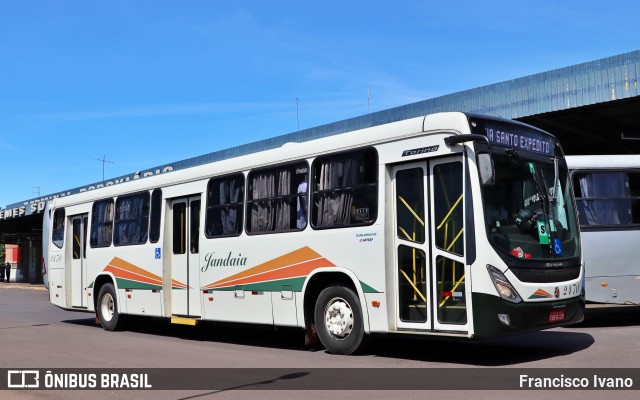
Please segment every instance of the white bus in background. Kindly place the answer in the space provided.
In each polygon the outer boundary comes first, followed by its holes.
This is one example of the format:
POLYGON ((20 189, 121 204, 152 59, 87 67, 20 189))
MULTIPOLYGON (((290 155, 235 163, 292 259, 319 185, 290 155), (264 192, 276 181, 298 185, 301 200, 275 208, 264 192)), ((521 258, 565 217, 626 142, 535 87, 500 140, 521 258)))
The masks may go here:
POLYGON ((460 113, 439 113, 298 143, 52 200, 45 214, 44 267, 48 274, 50 301, 60 308, 94 312, 105 330, 120 329, 129 315, 170 318, 173 323, 196 324, 199 320, 297 327, 317 336, 330 353, 349 354, 358 350, 371 333, 397 333, 479 339, 549 328, 579 322, 584 316, 583 272, 578 225, 568 171, 562 151, 555 137, 530 126, 507 120, 460 113))
POLYGON ((586 269, 586 300, 591 302, 619 304, 640 304, 640 155, 600 155, 596 156, 567 156, 567 162, 571 171, 582 234, 583 250, 586 269))

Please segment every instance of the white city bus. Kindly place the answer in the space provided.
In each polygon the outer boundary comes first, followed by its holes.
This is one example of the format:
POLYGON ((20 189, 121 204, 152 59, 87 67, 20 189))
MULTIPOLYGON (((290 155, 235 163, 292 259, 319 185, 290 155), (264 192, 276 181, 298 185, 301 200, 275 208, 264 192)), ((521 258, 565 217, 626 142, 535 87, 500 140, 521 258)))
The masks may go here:
POLYGON ((331 353, 348 354, 358 350, 371 333, 400 333, 480 339, 554 327, 581 321, 584 314, 583 269, 575 205, 564 156, 556 138, 533 127, 508 120, 457 113, 439 113, 271 149, 52 200, 45 215, 45 260, 51 302, 60 308, 95 312, 105 330, 119 329, 127 315, 166 317, 177 323, 194 324, 200 320, 298 327, 316 335, 331 353))
POLYGON ((571 172, 582 234, 585 265, 585 288, 586 300, 590 302, 618 304, 640 304, 640 262, 634 248, 640 243, 640 155, 600 155, 598 156, 568 156, 567 161, 571 172))

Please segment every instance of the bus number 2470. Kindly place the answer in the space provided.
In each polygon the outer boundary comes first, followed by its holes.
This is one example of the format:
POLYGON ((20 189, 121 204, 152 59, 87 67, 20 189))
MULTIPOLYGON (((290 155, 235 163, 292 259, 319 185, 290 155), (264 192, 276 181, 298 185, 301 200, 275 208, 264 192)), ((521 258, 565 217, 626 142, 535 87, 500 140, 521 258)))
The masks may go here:
POLYGON ((566 285, 561 287, 561 289, 562 297, 573 296, 579 295, 581 292, 581 284, 579 283, 573 283, 575 284, 566 285))

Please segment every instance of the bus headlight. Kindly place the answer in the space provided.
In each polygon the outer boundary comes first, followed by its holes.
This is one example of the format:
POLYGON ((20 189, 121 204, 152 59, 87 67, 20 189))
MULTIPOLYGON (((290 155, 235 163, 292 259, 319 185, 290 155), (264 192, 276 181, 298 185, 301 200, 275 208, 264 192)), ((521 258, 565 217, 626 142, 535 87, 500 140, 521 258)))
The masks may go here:
POLYGON ((487 265, 487 268, 490 275, 492 281, 497 291, 501 298, 510 302, 515 303, 519 303, 523 300, 521 298, 502 272, 496 268, 490 265, 487 265))

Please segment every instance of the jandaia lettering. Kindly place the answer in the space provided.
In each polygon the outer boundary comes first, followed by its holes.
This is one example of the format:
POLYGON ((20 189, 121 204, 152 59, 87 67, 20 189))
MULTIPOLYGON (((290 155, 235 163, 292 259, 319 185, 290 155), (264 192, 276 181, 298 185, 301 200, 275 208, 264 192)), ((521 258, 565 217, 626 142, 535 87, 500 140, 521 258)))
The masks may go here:
POLYGON ((216 267, 239 266, 246 266, 247 262, 247 258, 242 256, 242 254, 238 253, 237 256, 230 252, 228 253, 226 257, 216 257, 215 252, 205 254, 205 265, 201 269, 202 272, 206 272, 210 267, 216 267))

